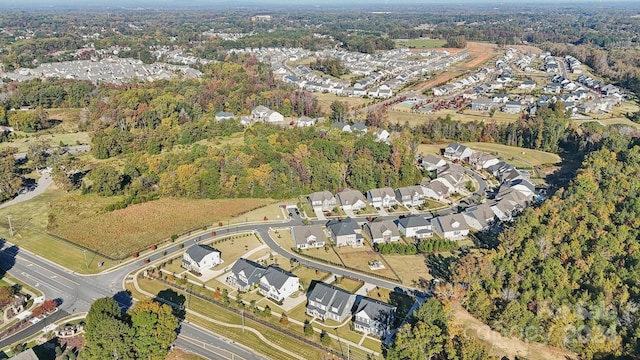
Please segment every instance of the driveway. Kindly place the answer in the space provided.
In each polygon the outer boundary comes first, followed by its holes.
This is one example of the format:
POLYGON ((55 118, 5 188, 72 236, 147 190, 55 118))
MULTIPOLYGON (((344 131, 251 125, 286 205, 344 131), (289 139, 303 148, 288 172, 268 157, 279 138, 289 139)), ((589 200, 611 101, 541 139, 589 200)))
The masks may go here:
POLYGON ((314 208, 314 212, 318 220, 326 220, 326 216, 325 218, 323 211, 320 209, 314 208))
POLYGON ((26 189, 13 199, 7 202, 0 204, 0 209, 26 201, 31 199, 41 194, 51 185, 53 181, 50 173, 50 169, 42 170, 42 176, 38 179, 36 187, 31 190, 26 189))
POLYGON ((344 213, 345 211, 346 216, 353 218, 356 218, 356 216, 353 210, 351 209, 343 209, 344 213))

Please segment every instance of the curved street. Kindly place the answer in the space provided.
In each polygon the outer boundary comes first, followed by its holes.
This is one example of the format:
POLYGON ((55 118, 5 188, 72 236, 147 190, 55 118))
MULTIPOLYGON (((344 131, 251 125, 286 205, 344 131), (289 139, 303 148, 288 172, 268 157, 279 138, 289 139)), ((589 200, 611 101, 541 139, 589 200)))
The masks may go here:
MULTIPOLYGON (((129 307, 132 301, 124 292, 124 281, 133 273, 148 265, 144 264, 142 259, 129 260, 119 266, 95 275, 85 275, 75 273, 33 253, 23 250, 12 244, 5 242, 0 250, 0 261, 2 269, 19 280, 36 288, 43 293, 46 299, 58 299, 61 303, 59 310, 53 317, 38 323, 10 337, 0 340, 0 347, 5 347, 25 339, 43 329, 49 324, 68 315, 87 312, 94 300, 103 297, 113 297, 125 308, 129 307)), ((301 217, 295 216, 283 222, 236 225, 217 230, 218 236, 224 236, 235 232, 256 231, 267 245, 275 252, 287 258, 294 258, 302 264, 320 269, 337 275, 358 278, 370 284, 421 297, 426 295, 414 288, 345 269, 313 261, 281 247, 269 236, 269 230, 274 227, 304 225, 301 217)), ((228 359, 220 353, 220 348, 246 359, 260 359, 259 355, 253 354, 247 358, 247 349, 217 335, 197 327, 184 321, 176 345, 211 359, 228 359)), ((211 238, 211 229, 191 235, 182 242, 162 246, 152 253, 144 256, 152 262, 165 257, 170 257, 201 241, 211 238)), ((469 199, 471 203, 480 199, 488 187, 481 175, 467 169, 469 175, 473 176, 479 185, 477 191, 469 199)), ((437 211, 435 215, 445 215, 455 212, 456 204, 452 204, 450 207, 437 211)), ((394 219, 398 216, 388 216, 384 218, 394 219)), ((325 221, 314 221, 323 225, 325 221)), ((366 221, 363 217, 356 220, 366 221)), ((432 217, 430 213, 424 217, 432 217)))

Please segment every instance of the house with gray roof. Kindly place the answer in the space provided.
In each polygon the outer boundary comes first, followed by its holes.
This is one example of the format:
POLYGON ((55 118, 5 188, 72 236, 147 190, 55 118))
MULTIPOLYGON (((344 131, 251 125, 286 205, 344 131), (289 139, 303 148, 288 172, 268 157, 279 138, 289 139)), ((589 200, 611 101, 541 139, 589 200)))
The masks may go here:
POLYGON ((364 209, 367 205, 366 199, 362 193, 358 190, 344 190, 336 194, 337 204, 344 210, 359 210, 364 209))
POLYGON ((354 219, 348 217, 344 219, 333 219, 327 222, 326 226, 329 231, 330 236, 336 246, 345 246, 350 245, 353 247, 363 246, 363 239, 360 226, 358 224, 354 219))
POLYGON ((430 171, 434 171, 441 167, 446 165, 446 161, 443 159, 437 156, 430 154, 427 155, 420 158, 420 165, 426 170, 430 171))
POLYGON ((475 151, 469 158, 469 164, 473 166, 477 170, 489 168, 489 167, 499 163, 500 161, 494 156, 490 154, 479 151, 475 151))
POLYGON ((467 223, 463 214, 450 214, 452 215, 441 216, 434 218, 433 223, 433 227, 436 233, 437 233, 442 237, 446 239, 453 240, 457 240, 466 237, 468 234, 470 229, 467 223))
POLYGON ((207 245, 195 244, 188 248, 183 255, 183 260, 182 264, 184 268, 202 273, 204 270, 209 269, 223 262, 220 251, 217 250, 207 245))
POLYGON ((258 289, 259 293, 277 302, 283 302, 285 298, 289 297, 299 289, 300 285, 298 277, 289 272, 271 264, 265 271, 260 280, 258 289))
POLYGON ((444 153, 444 157, 453 160, 464 160, 468 158, 474 151, 470 148, 465 146, 458 143, 449 143, 445 149, 444 153))
POLYGON ((478 231, 484 230, 491 226, 495 222, 496 216, 491 207, 487 204, 482 204, 475 207, 469 208, 463 215, 469 227, 478 231))
POLYGON ((408 207, 417 206, 424 204, 424 195, 422 189, 420 185, 415 185, 413 186, 403 187, 396 189, 395 193, 396 195, 396 199, 398 203, 408 207))
POLYGON ((321 225, 307 225, 305 226, 298 226, 292 227, 292 235, 294 243, 297 249, 304 249, 309 248, 324 247, 326 243, 326 236, 324 231, 321 225))
POLYGON ((337 203, 335 198, 331 192, 327 191, 322 191, 318 192, 315 192, 307 196, 307 198, 312 208, 316 211, 332 211, 336 207, 337 203))
POLYGON ((431 181, 429 182, 423 182, 421 185, 425 198, 433 199, 438 201, 442 201, 451 194, 450 189, 447 185, 440 181, 431 181))
POLYGON ((306 311, 307 315, 317 318, 323 321, 330 319, 342 323, 347 317, 351 315, 351 311, 356 298, 356 296, 344 290, 329 284, 322 282, 317 282, 313 288, 309 292, 307 296, 308 302, 306 306, 306 311))
POLYGON ((381 218, 378 218, 373 221, 365 223, 363 229, 369 238, 374 243, 392 242, 400 240, 400 236, 399 231, 397 225, 393 221, 389 220, 385 220, 381 218))
POLYGON ((413 215, 409 216, 406 216, 397 220, 398 229, 405 237, 410 238, 420 239, 430 237, 433 235, 432 226, 431 222, 420 215, 413 215))
POLYGON ((258 284, 266 269, 265 267, 251 260, 240 258, 233 265, 226 280, 228 284, 236 287, 241 291, 249 291, 254 285, 258 284))
POLYGON ((235 117, 234 113, 230 112, 227 112, 221 111, 215 114, 215 120, 218 121, 227 120, 235 118, 235 117))
POLYGON ((388 207, 396 206, 397 202, 394 191, 391 187, 386 187, 382 188, 372 189, 367 192, 367 199, 371 205, 377 208, 388 207))
POLYGON ((390 331, 395 319, 396 307, 389 304, 372 299, 364 296, 359 302, 354 313, 354 320, 353 318, 354 329, 361 332, 381 337, 386 337, 390 331))

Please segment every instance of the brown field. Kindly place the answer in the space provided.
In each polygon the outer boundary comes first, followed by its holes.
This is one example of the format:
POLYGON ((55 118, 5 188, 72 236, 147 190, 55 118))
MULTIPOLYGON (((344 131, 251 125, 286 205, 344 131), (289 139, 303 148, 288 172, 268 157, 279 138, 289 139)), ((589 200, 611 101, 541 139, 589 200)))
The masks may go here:
POLYGON ((364 98, 356 97, 348 97, 333 95, 335 94, 316 93, 315 95, 318 100, 318 104, 322 112, 329 113, 331 112, 330 107, 331 103, 337 100, 342 102, 346 102, 350 107, 352 109, 356 107, 363 106, 374 102, 373 100, 364 98))
POLYGON ((365 273, 373 273, 392 278, 396 278, 391 270, 387 268, 373 271, 368 267, 368 262, 374 260, 380 260, 380 255, 372 249, 368 244, 359 248, 353 248, 349 246, 339 247, 334 247, 346 265, 359 270, 365 273))
POLYGON ((402 283, 411 286, 417 286, 422 281, 430 281, 432 278, 428 268, 425 263, 425 258, 421 255, 383 255, 384 258, 400 277, 402 281, 402 283))
POLYGON ((205 358, 199 356, 194 354, 188 353, 179 349, 175 349, 164 359, 167 360, 205 360, 205 358))
POLYGON ((326 250, 323 248, 314 248, 310 249, 306 249, 302 250, 302 256, 307 255, 318 258, 326 260, 334 263, 341 264, 340 260, 333 250, 329 248, 326 250))
POLYGON ((203 200, 165 199, 130 206, 124 209, 93 216, 83 216, 72 211, 82 206, 85 201, 91 201, 91 198, 79 198, 74 206, 67 206, 68 201, 63 202, 65 206, 58 206, 56 202, 52 203, 52 212, 57 215, 56 227, 51 230, 54 234, 65 238, 111 257, 123 257, 166 239, 174 234, 178 234, 188 230, 218 223, 273 202, 267 199, 235 199, 203 200))
POLYGON ((363 286, 362 282, 347 278, 339 278, 337 283, 335 281, 331 284, 337 287, 352 293, 354 293, 363 286))

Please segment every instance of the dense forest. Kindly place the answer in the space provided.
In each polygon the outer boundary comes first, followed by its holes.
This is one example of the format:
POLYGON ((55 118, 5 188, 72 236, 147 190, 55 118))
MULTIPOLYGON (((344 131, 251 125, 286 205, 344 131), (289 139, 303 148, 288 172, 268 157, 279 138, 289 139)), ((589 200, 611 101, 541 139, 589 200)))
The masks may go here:
POLYGON ((537 207, 528 209, 511 225, 499 234, 497 247, 482 254, 469 254, 462 258, 452 269, 451 281, 466 291, 461 303, 477 317, 507 335, 563 347, 581 354, 585 359, 620 358, 638 358, 640 354, 640 333, 638 308, 640 293, 637 280, 640 275, 639 226, 640 210, 637 191, 640 187, 640 148, 637 137, 612 135, 600 144, 602 148, 589 154, 571 185, 537 207))

